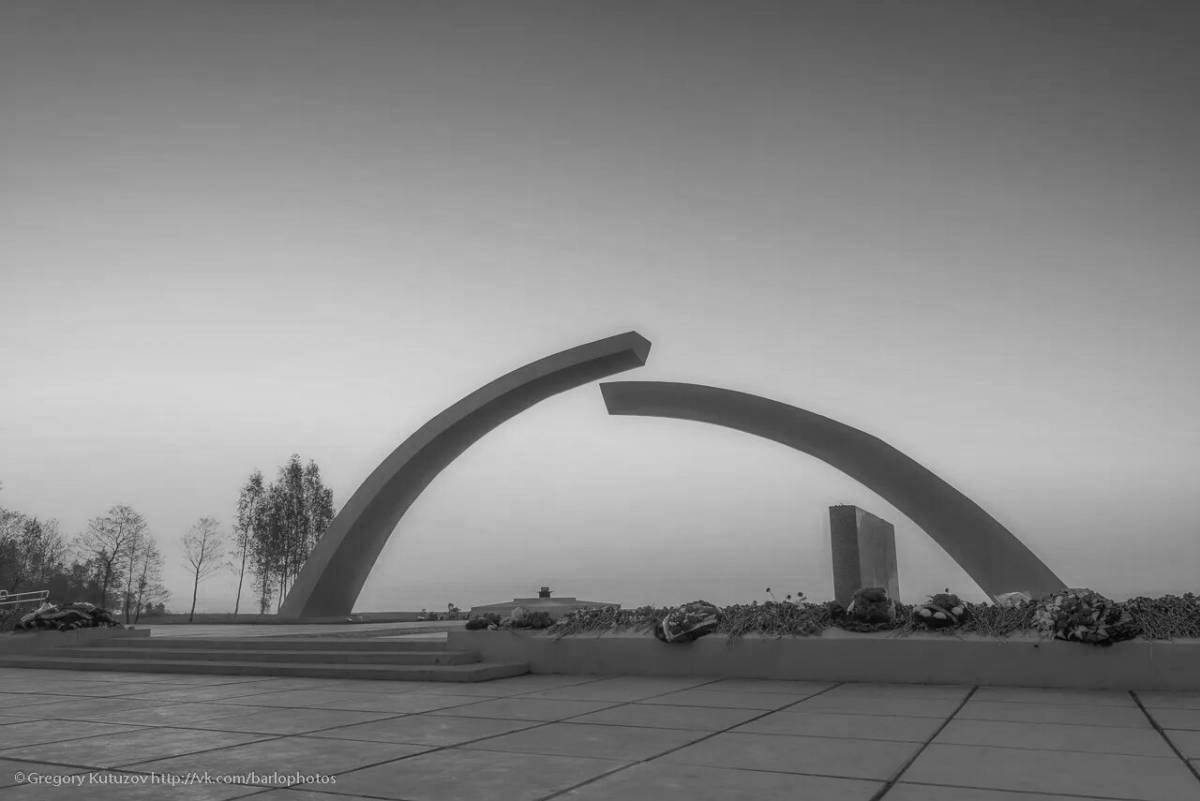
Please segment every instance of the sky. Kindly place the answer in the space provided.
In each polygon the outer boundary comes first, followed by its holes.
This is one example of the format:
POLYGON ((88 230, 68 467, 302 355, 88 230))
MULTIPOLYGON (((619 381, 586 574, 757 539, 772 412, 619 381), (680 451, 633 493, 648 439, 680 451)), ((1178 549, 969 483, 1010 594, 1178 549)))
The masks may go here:
MULTIPOLYGON (((618 378, 685 381, 756 393, 831 417, 881 437, 950 482, 1009 528, 1068 583, 1119 597, 1200 590, 1200 366, 1200 53, 1200 7, 1190 2, 556 2, 82 2, 0 3, 0 506, 56 520, 69 538, 118 502, 142 512, 166 556, 170 607, 187 609, 191 589, 178 540, 199 516, 217 516, 228 535, 239 488, 256 467, 270 476, 294 453, 318 463, 339 507, 391 450, 436 413, 505 372, 568 347, 634 329, 654 342, 647 365, 618 378)), ((548 399, 487 435, 433 481, 398 525, 360 596, 357 611, 440 609, 528 597, 547 584, 559 595, 622 603, 745 602, 802 591, 813 601, 832 598, 827 506, 851 502, 895 523, 902 600, 950 588, 975 601, 985 597, 962 570, 907 518, 870 491, 817 459, 741 433, 679 420, 608 416, 595 384, 548 399)), ((232 611, 236 577, 227 573, 200 586, 199 610, 232 611)))

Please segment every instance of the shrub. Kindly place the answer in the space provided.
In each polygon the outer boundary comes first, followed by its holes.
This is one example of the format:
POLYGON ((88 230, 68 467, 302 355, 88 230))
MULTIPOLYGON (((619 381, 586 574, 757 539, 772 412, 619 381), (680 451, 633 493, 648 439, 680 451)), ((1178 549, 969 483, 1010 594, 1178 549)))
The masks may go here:
POLYGON ((965 605, 964 621, 960 631, 973 632, 986 636, 1001 638, 1007 637, 1018 631, 1029 631, 1035 628, 1033 620, 1037 606, 1036 602, 1030 600, 1014 606, 1006 606, 977 603, 969 603, 965 605))
POLYGON ((835 602, 824 604, 797 603, 770 601, 760 604, 756 601, 750 604, 729 606, 721 611, 717 631, 726 633, 730 641, 749 633, 780 637, 787 635, 816 635, 833 624, 845 611, 835 602))
POLYGON ((1182 596, 1167 595, 1160 598, 1136 597, 1124 602, 1124 607, 1129 614, 1134 624, 1140 628, 1143 636, 1150 639, 1200 638, 1200 598, 1192 593, 1186 593, 1182 596))
POLYGON ((485 629, 491 626, 498 626, 501 621, 500 615, 493 613, 486 613, 472 618, 466 622, 465 627, 468 630, 472 630, 485 629))
POLYGON ((621 629, 631 629, 637 631, 648 631, 658 624, 669 613, 670 609, 645 606, 632 609, 621 609, 615 606, 578 609, 563 616, 551 627, 550 631, 560 638, 567 635, 621 629))
POLYGON ((511 624, 513 628, 542 629, 549 628, 554 622, 548 612, 537 610, 539 611, 528 611, 519 618, 514 617, 511 624))

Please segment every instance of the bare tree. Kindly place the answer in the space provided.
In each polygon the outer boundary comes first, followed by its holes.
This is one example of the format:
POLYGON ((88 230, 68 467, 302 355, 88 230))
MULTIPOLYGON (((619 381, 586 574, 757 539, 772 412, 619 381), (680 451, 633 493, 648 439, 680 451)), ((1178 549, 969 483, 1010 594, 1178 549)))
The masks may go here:
POLYGON ((169 594, 161 582, 162 558, 153 539, 148 539, 141 553, 141 566, 136 586, 136 596, 134 602, 135 610, 134 623, 139 622, 142 611, 155 600, 165 600, 169 594))
POLYGON ((219 531, 219 522, 211 517, 203 517, 196 522, 182 540, 186 561, 192 570, 194 579, 192 604, 189 616, 189 622, 193 621, 198 594, 198 586, 201 580, 211 575, 223 566, 221 561, 224 543, 219 531))
MULTIPOLYGON (((132 572, 138 553, 131 550, 131 542, 141 542, 146 529, 146 524, 143 518, 128 505, 113 506, 105 515, 89 520, 88 530, 76 539, 75 548, 95 565, 100 592, 99 605, 108 606, 110 588, 119 587, 127 579, 126 571, 132 572)), ((126 589, 125 607, 128 613, 130 587, 126 589)))
POLYGON ((146 530, 146 525, 142 524, 129 527, 129 535, 119 558, 124 564, 123 572, 126 580, 126 584, 122 597, 122 604, 125 623, 130 623, 131 609, 135 596, 136 579, 139 573, 138 566, 151 546, 146 530))

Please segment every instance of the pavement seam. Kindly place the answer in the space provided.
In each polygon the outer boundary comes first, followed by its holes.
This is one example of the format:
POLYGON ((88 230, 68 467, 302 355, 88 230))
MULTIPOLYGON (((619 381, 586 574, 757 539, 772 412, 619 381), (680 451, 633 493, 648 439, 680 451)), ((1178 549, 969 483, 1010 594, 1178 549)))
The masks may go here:
MULTIPOLYGON (((469 749, 470 745, 510 734, 521 733, 557 723, 571 722, 571 718, 561 718, 547 721, 520 721, 532 724, 524 728, 499 734, 492 734, 444 746, 431 746, 426 750, 416 753, 359 766, 343 773, 347 774, 413 758, 439 752, 465 747, 469 749)), ((612 760, 618 763, 614 769, 595 776, 579 784, 570 786, 544 797, 540 801, 551 798, 633 766, 647 762, 727 731, 737 726, 780 710, 766 710, 760 715, 721 730, 709 733, 697 739, 647 758, 631 762, 627 762, 620 760, 612 760)), ((532 690, 525 693, 517 693, 512 695, 493 697, 487 700, 495 700, 499 698, 516 698, 524 700, 575 700, 573 699, 538 699, 524 698, 529 692, 540 692, 545 690, 532 690)), ((618 701, 606 706, 573 717, 579 717, 583 715, 615 708, 638 702, 626 701, 618 701)), ((793 702, 785 706, 791 706, 828 691, 839 685, 833 685, 804 698, 793 702)), ((526 752, 486 751, 490 753, 514 753, 518 755, 537 756, 526 752)), ((540 756, 562 758, 581 758, 558 754, 544 754, 540 756)), ((480 718, 480 719, 503 720, 513 721, 517 719, 509 718, 480 718)), ((723 680, 719 677, 697 686, 714 683, 723 680)), ((601 676, 592 681, 599 681, 615 677, 601 676)), ((566 686, 577 686, 594 682, 586 681, 566 686)), ((288 789, 303 787, 303 785, 289 785, 288 789)), ((664 695, 673 692, 678 692, 678 690, 671 690, 661 694, 664 695)), ((418 746, 423 745, 418 743, 410 743, 418 746)), ((601 759, 594 757, 586 757, 584 758, 601 759)), ((427 713, 411 713, 415 714, 429 714, 427 713)), ((637 727, 641 728, 654 728, 652 727, 637 727)), ((394 798, 388 801, 396 801, 394 798)))
POLYGON ((588 785, 599 780, 636 766, 654 761, 677 751, 690 747, 724 733, 728 733, 733 729, 821 695, 843 685, 843 682, 837 682, 804 698, 792 702, 780 708, 762 711, 761 714, 722 729, 708 733, 703 736, 684 744, 636 761, 626 763, 615 769, 537 799, 537 801, 549 801, 564 794, 588 785))
MULTIPOLYGON (((285 736, 268 736, 250 740, 234 745, 223 745, 180 754, 171 755, 117 765, 102 767, 77 765, 43 759, 35 759, 13 756, 2 756, 5 760, 51 765, 89 772, 117 771, 136 766, 181 756, 188 756, 256 744, 273 740, 281 739, 285 736)), ((129 772, 143 772, 134 770, 129 772)), ((191 729, 186 729, 190 731, 198 731, 191 729)))
MULTIPOLYGON (((504 736, 515 733, 527 731, 557 723, 563 722, 568 719, 557 719, 546 721, 517 721, 520 722, 527 722, 532 724, 524 728, 499 734, 491 734, 465 741, 448 745, 436 746, 428 746, 425 750, 415 753, 367 764, 334 775, 339 776, 391 763, 398 762, 415 757, 428 755, 435 752, 447 751, 466 746, 479 742, 504 736)), ((618 702, 604 708, 592 711, 599 711, 624 705, 629 702, 618 702)), ((477 719, 500 720, 514 721, 518 719, 508 718, 475 718, 477 719)), ((425 747, 425 744, 415 743, 392 743, 399 745, 412 745, 421 747, 425 747)), ((285 789, 302 788, 306 786, 298 783, 294 785, 290 785, 285 789)), ((499 698, 511 698, 520 697, 521 693, 511 696, 499 696, 499 698)), ((543 755, 564 758, 579 758, 561 755, 543 755)), ((622 769, 628 765, 621 763, 617 770, 622 769)), ((487 753, 514 753, 512 752, 494 752, 490 751, 487 753)), ((528 700, 555 700, 553 699, 525 699, 528 700)), ((411 715, 424 714, 429 713, 410 713, 411 715)), ((398 801, 395 799, 388 799, 388 801, 398 801)), ((404 717, 408 715, 400 715, 396 717, 404 717)), ((379 742, 377 741, 364 741, 367 742, 379 742)), ((493 697, 488 700, 495 700, 493 697)), ((527 753, 523 755, 531 755, 527 753)))
POLYGON ((1023 790, 1006 788, 1002 790, 994 787, 982 787, 962 785, 950 785, 931 782, 903 782, 907 784, 917 786, 927 786, 958 790, 968 789, 1036 796, 1042 798, 1084 799, 1086 801, 1101 798, 1105 801, 1145 801, 1145 799, 1125 796, 1097 796, 1093 794, 1083 795, 1072 793, 1066 793, 1056 792, 1048 794, 1040 790, 1023 790))
POLYGON ((1187 759, 1166 733, 1164 729, 1155 719, 1144 705, 1142 701, 1135 691, 1129 690, 1130 695, 1154 728, 1164 740, 1171 749, 1174 754, 1182 761, 1184 765, 1199 782, 1200 780, 1200 768, 1187 759))
POLYGON ((943 720, 941 724, 932 734, 900 768, 868 801, 881 801, 899 781, 900 777, 910 768, 921 755, 963 708, 979 688, 979 685, 975 685, 960 702, 955 710, 943 720))

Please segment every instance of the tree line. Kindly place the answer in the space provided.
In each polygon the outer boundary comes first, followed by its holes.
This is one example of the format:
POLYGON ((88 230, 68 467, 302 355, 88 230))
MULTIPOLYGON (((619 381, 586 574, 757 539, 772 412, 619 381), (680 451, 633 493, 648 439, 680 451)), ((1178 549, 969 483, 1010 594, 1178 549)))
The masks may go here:
MULTIPOLYGON (((21 592, 46 589, 54 602, 86 600, 122 615, 126 623, 137 623, 144 612, 164 612, 169 593, 162 583, 163 560, 159 547, 144 518, 129 505, 117 505, 89 521, 86 530, 67 543, 54 519, 42 519, 0 507, 0 591, 21 592)), ((334 517, 333 492, 324 486, 317 464, 311 460, 304 466, 294 453, 269 485, 256 468, 240 491, 235 512, 233 551, 227 551, 219 520, 210 516, 200 518, 180 538, 184 563, 192 580, 190 619, 194 616, 200 582, 222 570, 234 570, 239 578, 233 613, 240 609, 245 579, 249 573, 261 615, 269 611, 273 600, 279 605, 320 537, 334 517)))
POLYGON ((303 467, 298 455, 293 455, 287 464, 279 469, 276 481, 266 484, 261 471, 255 470, 240 491, 235 516, 235 544, 239 560, 239 581, 235 605, 235 615, 240 607, 246 573, 250 574, 260 614, 266 614, 274 600, 277 610, 306 560, 334 517, 333 493, 323 485, 318 466, 311 460, 303 467))
POLYGON ((43 519, 0 507, 0 588, 16 593, 47 590, 50 598, 59 602, 84 600, 120 613, 127 623, 138 622, 143 613, 164 609, 169 594, 161 582, 162 557, 144 519, 128 505, 118 505, 89 521, 87 529, 68 543, 62 535, 57 520, 43 519))

